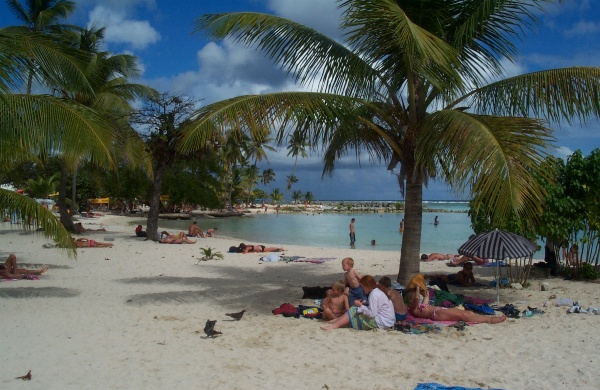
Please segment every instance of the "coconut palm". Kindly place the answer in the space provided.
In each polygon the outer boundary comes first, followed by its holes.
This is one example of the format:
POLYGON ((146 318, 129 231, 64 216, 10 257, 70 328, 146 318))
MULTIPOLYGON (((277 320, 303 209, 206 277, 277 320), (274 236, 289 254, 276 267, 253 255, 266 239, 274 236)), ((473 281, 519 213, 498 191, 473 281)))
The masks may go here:
MULTIPOLYGON (((70 101, 46 95, 17 94, 13 92, 27 82, 27 76, 30 69, 29 65, 33 60, 40 71, 35 76, 49 85, 69 85, 72 90, 76 90, 81 94, 94 94, 91 85, 85 74, 84 56, 72 48, 59 44, 53 39, 37 33, 23 33, 9 29, 0 29, 0 164, 9 166, 24 161, 39 161, 60 151, 66 157, 72 159, 83 156, 93 161, 110 164, 110 156, 107 152, 110 148, 113 137, 111 127, 96 111, 70 101)), ((1 190, 0 207, 3 212, 16 213, 26 220, 31 221, 33 225, 24 225, 25 228, 42 227, 44 235, 55 238, 61 246, 76 250, 69 235, 53 214, 35 201, 10 191, 1 190)))
POLYGON ((275 173, 273 169, 272 168, 268 168, 263 170, 260 178, 261 179, 261 183, 266 186, 271 183, 275 181, 275 173))
POLYGON ((342 27, 347 42, 339 43, 308 27, 277 16, 255 13, 235 13, 204 15, 196 20, 196 31, 207 30, 213 38, 220 39, 230 36, 243 45, 256 47, 302 85, 317 85, 317 92, 285 92, 254 96, 240 96, 203 107, 190 127, 181 147, 185 150, 199 148, 208 133, 232 128, 252 133, 257 128, 269 127, 277 133, 299 131, 308 142, 325 147, 325 174, 332 171, 338 158, 352 151, 358 156, 366 151, 374 161, 386 161, 389 169, 396 168, 401 192, 405 195, 406 211, 398 280, 405 283, 418 270, 421 236, 423 187, 432 179, 444 180, 457 192, 469 191, 475 204, 484 204, 493 211, 492 221, 499 221, 512 213, 532 219, 540 213, 544 192, 533 175, 548 176, 540 167, 553 138, 549 123, 562 120, 586 120, 600 115, 597 99, 600 69, 577 67, 536 72, 503 79, 502 59, 517 60, 517 49, 511 40, 523 38, 530 25, 536 21, 537 9, 551 0, 533 0, 526 2, 495 0, 338 0, 343 13, 342 27))
MULTIPOLYGON (((113 126, 115 138, 112 151, 116 160, 140 166, 147 172, 151 173, 151 162, 145 150, 145 146, 139 134, 132 129, 128 122, 128 116, 133 110, 131 103, 136 99, 143 99, 157 95, 156 91, 144 85, 132 83, 128 79, 139 77, 139 73, 136 57, 125 54, 116 54, 100 51, 101 43, 104 37, 104 28, 92 27, 80 30, 77 34, 72 34, 72 45, 90 56, 85 72, 91 82, 94 94, 82 94, 75 90, 69 90, 63 87, 60 91, 62 97, 69 99, 85 106, 90 107, 107 116, 113 126)), ((73 161, 63 161, 59 199, 59 207, 61 214, 61 220, 69 230, 74 226, 70 217, 74 214, 66 209, 65 194, 67 175, 72 172, 72 184, 71 209, 75 209, 77 171, 81 160, 77 159, 73 161)))
POLYGON ((306 159, 308 156, 306 149, 311 145, 305 139, 302 133, 298 131, 294 131, 292 134, 288 135, 287 139, 288 143, 287 150, 288 150, 287 157, 291 156, 294 157, 294 163, 292 171, 290 176, 288 176, 288 182, 287 180, 286 190, 290 190, 292 186, 298 180, 294 175, 297 164, 299 155, 306 159), (296 181, 292 183, 292 178, 296 178, 296 181))
POLYGON ((294 204, 297 204, 298 200, 302 199, 304 195, 302 191, 300 190, 296 190, 294 191, 293 191, 291 196, 294 201, 294 204))

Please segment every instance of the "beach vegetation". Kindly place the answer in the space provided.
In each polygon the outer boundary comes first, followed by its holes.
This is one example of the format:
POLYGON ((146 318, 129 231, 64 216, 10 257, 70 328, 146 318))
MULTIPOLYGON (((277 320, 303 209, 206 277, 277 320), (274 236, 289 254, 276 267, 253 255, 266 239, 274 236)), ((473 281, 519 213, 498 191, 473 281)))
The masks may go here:
POLYGON ((210 247, 205 247, 207 248, 200 248, 200 250, 203 256, 199 259, 197 265, 201 261, 205 261, 217 259, 224 259, 224 255, 220 252, 210 247))
POLYGON ((524 39, 530 27, 536 23, 540 9, 552 1, 536 0, 524 2, 486 1, 340 0, 339 5, 343 12, 342 28, 346 42, 340 43, 307 26, 273 15, 241 12, 203 15, 196 20, 196 31, 206 31, 215 40, 230 37, 240 44, 257 49, 288 73, 301 85, 310 86, 314 92, 286 92, 236 97, 200 108, 187 130, 182 150, 201 148, 208 133, 234 129, 252 134, 256 129, 270 128, 279 135, 300 132, 304 139, 324 149, 324 174, 332 173, 338 159, 349 153, 368 153, 371 159, 384 162, 398 177, 400 191, 405 199, 405 221, 398 280, 405 283, 420 270, 419 261, 423 189, 432 179, 446 182, 459 194, 469 193, 475 207, 490 206, 492 222, 501 220, 513 213, 520 216, 540 214, 545 191, 532 177, 553 175, 541 170, 541 164, 551 148, 552 134, 550 123, 581 121, 600 116, 600 108, 597 104, 597 87, 600 76, 600 68, 576 67, 546 70, 506 78, 503 61, 517 62, 519 56, 513 40, 524 39))
POLYGON ((297 204, 299 200, 301 200, 303 197, 303 191, 301 190, 296 190, 292 192, 291 197, 294 202, 294 204, 297 204))
POLYGON ((304 199, 307 204, 309 204, 315 200, 315 196, 314 195, 311 191, 307 191, 304 195, 304 199))

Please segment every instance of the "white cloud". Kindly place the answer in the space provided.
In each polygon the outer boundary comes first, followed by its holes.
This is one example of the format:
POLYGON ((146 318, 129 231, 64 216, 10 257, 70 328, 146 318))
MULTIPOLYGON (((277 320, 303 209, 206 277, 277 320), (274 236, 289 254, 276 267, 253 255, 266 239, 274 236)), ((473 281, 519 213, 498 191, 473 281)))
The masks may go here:
POLYGON ((106 8, 102 6, 96 6, 89 14, 90 24, 95 23, 106 27, 105 34, 105 41, 108 43, 116 43, 129 45, 137 49, 142 49, 160 40, 160 34, 152 27, 148 21, 140 21, 127 19, 125 12, 106 8))
POLYGON ((596 33, 600 31, 600 24, 595 22, 580 21, 571 28, 565 31, 564 34, 567 37, 580 36, 584 36, 596 33))
POLYGON ((567 158, 572 154, 573 154, 573 150, 565 146, 560 146, 562 147, 558 147, 555 154, 555 157, 563 159, 566 163, 567 158))
POLYGON ((339 27, 341 21, 342 11, 338 9, 338 2, 335 0, 302 0, 302 6, 298 6, 298 0, 269 0, 268 5, 274 14, 278 15, 310 27, 332 38, 341 39, 342 33, 339 27))

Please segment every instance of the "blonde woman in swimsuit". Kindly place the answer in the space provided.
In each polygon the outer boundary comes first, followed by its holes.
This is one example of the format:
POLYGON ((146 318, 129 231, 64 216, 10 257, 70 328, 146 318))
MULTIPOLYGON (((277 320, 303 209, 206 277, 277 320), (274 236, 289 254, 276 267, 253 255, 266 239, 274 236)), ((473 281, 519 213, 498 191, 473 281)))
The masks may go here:
POLYGON ((456 308, 448 308, 430 305, 429 300, 429 293, 425 285, 424 276, 420 274, 416 274, 411 280, 408 285, 408 293, 409 305, 408 310, 414 317, 428 319, 435 321, 459 321, 483 323, 499 323, 507 319, 505 315, 497 316, 481 315, 467 310, 463 310, 456 308))

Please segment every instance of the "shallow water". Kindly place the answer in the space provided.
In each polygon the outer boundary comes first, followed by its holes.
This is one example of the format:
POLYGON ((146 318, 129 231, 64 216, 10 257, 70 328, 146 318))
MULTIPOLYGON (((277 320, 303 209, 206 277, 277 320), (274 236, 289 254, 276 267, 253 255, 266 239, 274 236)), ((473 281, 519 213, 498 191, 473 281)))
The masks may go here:
MULTIPOLYGON (((349 224, 351 218, 356 218, 355 228, 356 232, 356 249, 366 249, 392 251, 400 251, 402 236, 399 231, 399 224, 403 217, 403 213, 372 213, 338 214, 325 213, 327 214, 259 214, 249 217, 216 219, 210 218, 198 218, 198 225, 205 231, 212 227, 217 227, 217 235, 240 238, 241 241, 256 243, 266 243, 280 245, 303 245, 321 247, 330 247, 349 248, 349 224), (372 239, 376 240, 376 246, 371 245, 372 239)), ((473 232, 470 226, 470 219, 466 213, 426 213, 423 216, 421 251, 427 253, 433 252, 456 253, 458 247, 464 243, 473 232), (438 226, 434 226, 433 222, 436 214, 440 222, 438 226)), ((168 229, 186 231, 192 221, 186 220, 160 220, 159 225, 168 229)), ((145 220, 139 223, 145 224, 145 220)))

